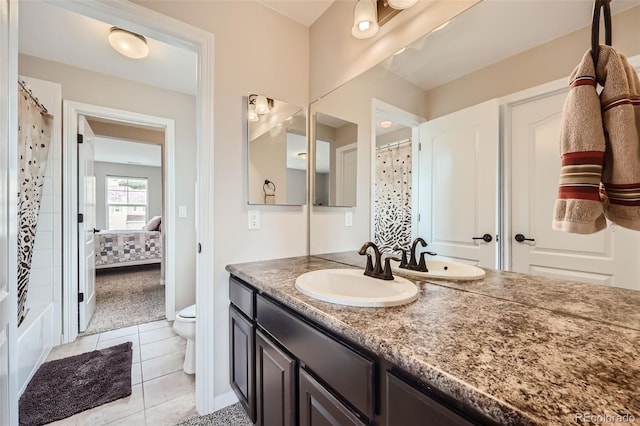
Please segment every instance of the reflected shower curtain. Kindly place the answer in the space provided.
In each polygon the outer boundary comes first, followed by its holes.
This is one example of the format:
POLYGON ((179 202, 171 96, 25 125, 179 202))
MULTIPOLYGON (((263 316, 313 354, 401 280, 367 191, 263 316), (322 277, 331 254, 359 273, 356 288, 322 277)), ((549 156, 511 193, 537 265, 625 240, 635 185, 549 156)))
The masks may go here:
POLYGON ((34 242, 44 182, 44 177, 47 157, 51 140, 52 117, 47 114, 42 114, 40 108, 32 100, 30 95, 19 86, 18 100, 19 104, 18 119, 18 168, 19 176, 18 219, 19 223, 18 238, 18 326, 22 323, 26 315, 25 305, 27 294, 34 242))
POLYGON ((411 157, 412 151, 411 142, 389 148, 378 149, 376 153, 376 168, 374 210, 374 241, 382 251, 391 252, 396 245, 407 248, 411 243, 411 223, 412 161, 411 157))

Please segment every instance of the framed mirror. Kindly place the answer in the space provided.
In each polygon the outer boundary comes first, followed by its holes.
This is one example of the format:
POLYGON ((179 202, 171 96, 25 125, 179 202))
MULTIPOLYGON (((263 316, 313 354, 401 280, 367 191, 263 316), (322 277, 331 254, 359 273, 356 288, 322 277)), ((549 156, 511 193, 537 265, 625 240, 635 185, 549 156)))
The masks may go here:
POLYGON ((349 207, 357 206, 357 148, 358 128, 357 124, 338 117, 320 112, 316 112, 313 116, 314 130, 314 202, 314 206, 349 207))
POLYGON ((306 182, 307 158, 306 109, 300 106, 291 104, 262 95, 252 94, 246 98, 247 135, 248 205, 305 205, 307 198, 307 186, 306 182))

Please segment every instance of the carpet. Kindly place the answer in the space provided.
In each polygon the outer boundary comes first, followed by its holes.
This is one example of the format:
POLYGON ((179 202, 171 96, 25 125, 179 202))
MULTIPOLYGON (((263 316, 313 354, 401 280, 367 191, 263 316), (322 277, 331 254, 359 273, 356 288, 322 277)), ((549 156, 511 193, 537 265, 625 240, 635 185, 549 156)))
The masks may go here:
POLYGON ((98 270, 96 276, 96 308, 93 316, 86 330, 80 335, 89 335, 154 321, 165 318, 165 286, 159 284, 161 277, 161 271, 159 265, 146 265, 142 266, 133 266, 114 269, 106 269, 98 270))
POLYGON ((175 426, 251 426, 253 425, 246 414, 240 403, 236 403, 207 415, 203 416, 193 416, 183 420, 175 426))
POLYGON ((37 370, 19 401, 19 417, 20 425, 29 426, 41 425, 65 418, 97 406, 131 395, 132 341, 115 346, 45 363, 37 370))

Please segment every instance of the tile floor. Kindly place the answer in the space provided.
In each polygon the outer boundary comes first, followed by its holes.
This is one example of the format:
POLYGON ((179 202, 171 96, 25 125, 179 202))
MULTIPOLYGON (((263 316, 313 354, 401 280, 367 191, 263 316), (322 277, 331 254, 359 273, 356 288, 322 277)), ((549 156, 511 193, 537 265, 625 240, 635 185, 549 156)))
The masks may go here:
POLYGON ((93 350, 100 349, 129 341, 133 341, 132 380, 132 392, 131 396, 85 411, 51 424, 56 426, 115 425, 142 426, 146 425, 161 426, 172 426, 186 417, 197 414, 195 407, 195 376, 183 373, 182 366, 187 341, 173 333, 172 323, 162 320, 110 331, 99 334, 81 337, 71 344, 55 347, 48 356, 47 361, 66 357, 93 350))

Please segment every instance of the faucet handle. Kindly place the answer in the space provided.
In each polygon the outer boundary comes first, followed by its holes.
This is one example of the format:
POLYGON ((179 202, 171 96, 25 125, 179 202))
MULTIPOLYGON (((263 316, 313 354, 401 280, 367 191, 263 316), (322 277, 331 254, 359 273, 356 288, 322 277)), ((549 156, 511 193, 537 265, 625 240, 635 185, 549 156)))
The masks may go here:
POLYGON ((396 245, 393 249, 395 251, 400 251, 402 252, 402 256, 400 261, 399 268, 406 268, 408 264, 407 257, 406 249, 403 248, 396 245))
POLYGON ((374 269, 372 261, 372 257, 371 254, 367 253, 366 252, 367 260, 365 270, 365 274, 369 273, 373 273, 374 269))
POLYGON ((399 257, 389 256, 385 258, 384 266, 384 270, 383 274, 381 278, 384 280, 394 280, 394 276, 393 276, 390 264, 390 260, 399 261, 402 259, 398 258, 399 257))

